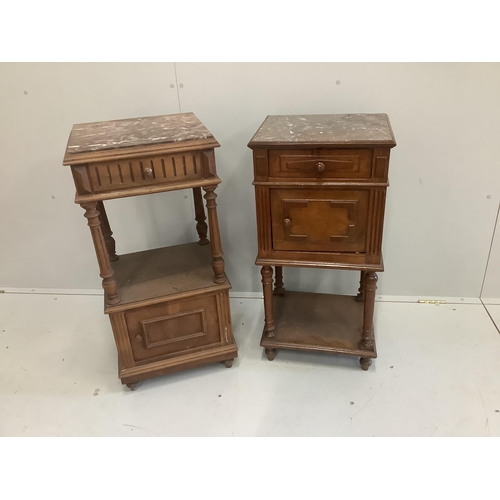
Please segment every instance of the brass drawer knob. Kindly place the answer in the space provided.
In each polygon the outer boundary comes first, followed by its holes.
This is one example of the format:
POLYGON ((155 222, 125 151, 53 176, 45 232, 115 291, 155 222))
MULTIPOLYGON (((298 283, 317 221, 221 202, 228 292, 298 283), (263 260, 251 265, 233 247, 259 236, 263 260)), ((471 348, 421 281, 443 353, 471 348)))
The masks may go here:
POLYGON ((321 162, 318 162, 316 166, 316 168, 317 172, 321 173, 322 172, 325 170, 325 164, 321 162))
POLYGON ((144 169, 144 173, 145 175, 148 179, 152 179, 153 177, 153 172, 152 168, 148 167, 144 169))
POLYGON ((291 220, 289 218, 285 218, 284 221, 284 226, 286 227, 290 227, 291 223, 291 220))
POLYGON ((137 341, 138 343, 142 341, 142 336, 138 334, 138 335, 135 336, 136 343, 137 341))

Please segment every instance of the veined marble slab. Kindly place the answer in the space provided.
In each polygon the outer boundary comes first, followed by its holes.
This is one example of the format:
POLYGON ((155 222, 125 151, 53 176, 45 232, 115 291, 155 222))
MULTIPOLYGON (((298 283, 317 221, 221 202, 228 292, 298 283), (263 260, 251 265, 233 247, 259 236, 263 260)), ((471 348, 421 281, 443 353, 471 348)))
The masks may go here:
POLYGON ((315 115, 272 115, 268 116, 249 143, 250 147, 259 145, 272 144, 298 144, 302 143, 335 144, 377 144, 393 146, 396 145, 387 114, 317 114, 315 115))

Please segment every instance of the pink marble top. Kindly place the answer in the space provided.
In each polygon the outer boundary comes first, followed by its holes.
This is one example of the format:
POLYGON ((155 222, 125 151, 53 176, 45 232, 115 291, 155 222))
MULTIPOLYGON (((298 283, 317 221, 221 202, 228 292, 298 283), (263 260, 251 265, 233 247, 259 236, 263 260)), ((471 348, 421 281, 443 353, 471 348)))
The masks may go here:
POLYGON ((278 145, 323 144, 327 145, 366 144, 395 146, 396 142, 390 126, 387 114, 316 114, 314 115, 272 115, 267 117, 255 134, 248 145, 250 147, 278 145))
POLYGON ((67 146, 66 155, 107 150, 114 150, 129 147, 168 143, 175 143, 214 138, 210 132, 193 113, 176 114, 137 118, 106 121, 80 124, 75 124, 72 129, 67 146))

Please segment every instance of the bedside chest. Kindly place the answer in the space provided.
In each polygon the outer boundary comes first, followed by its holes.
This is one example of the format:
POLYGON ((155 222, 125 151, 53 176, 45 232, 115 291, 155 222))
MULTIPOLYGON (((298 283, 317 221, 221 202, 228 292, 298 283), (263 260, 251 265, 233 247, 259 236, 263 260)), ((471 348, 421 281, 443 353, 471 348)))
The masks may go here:
POLYGON ((373 331, 373 316, 377 277, 376 272, 384 270, 381 249, 390 151, 396 144, 387 114, 347 114, 343 115, 302 115, 268 116, 247 146, 253 150, 254 180, 257 213, 258 253, 256 263, 261 269, 264 297, 265 324, 261 342, 269 360, 273 360, 278 348, 339 353, 359 356, 361 367, 366 371, 377 356, 373 331), (361 272, 358 297, 285 291, 282 270, 286 266, 356 270, 361 272), (273 265, 277 272, 273 291, 273 265))
POLYGON ((213 362, 222 362, 229 368, 238 352, 232 333, 229 300, 230 283, 226 277, 216 207, 215 189, 221 181, 217 176, 214 149, 220 145, 193 113, 179 114, 73 125, 63 164, 70 165, 76 189, 76 201, 85 211, 94 245, 105 295, 104 312, 109 316, 118 351, 119 378, 133 390, 141 380, 213 362), (180 245, 137 252, 118 256, 104 204, 106 200, 181 189, 193 189, 196 225, 199 241, 180 245), (208 215, 208 228, 202 197, 203 188, 208 215), (210 242, 206 237, 209 228, 210 242))

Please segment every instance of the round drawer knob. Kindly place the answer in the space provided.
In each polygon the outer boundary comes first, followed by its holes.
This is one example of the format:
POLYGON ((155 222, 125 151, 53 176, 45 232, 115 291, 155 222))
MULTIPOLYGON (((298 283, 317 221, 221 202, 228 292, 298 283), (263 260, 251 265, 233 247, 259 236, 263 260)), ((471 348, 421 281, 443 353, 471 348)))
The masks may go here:
POLYGON ((289 218, 285 218, 284 221, 285 228, 286 227, 290 227, 291 223, 291 220, 289 218))
POLYGON ((142 340, 142 336, 138 334, 135 338, 136 342, 141 342, 142 340))
POLYGON ((153 172, 152 168, 148 167, 144 169, 144 173, 146 177, 150 179, 153 178, 153 172))
POLYGON ((321 162, 318 162, 316 166, 316 168, 317 172, 321 172, 320 173, 324 171, 325 169, 325 164, 321 162))

